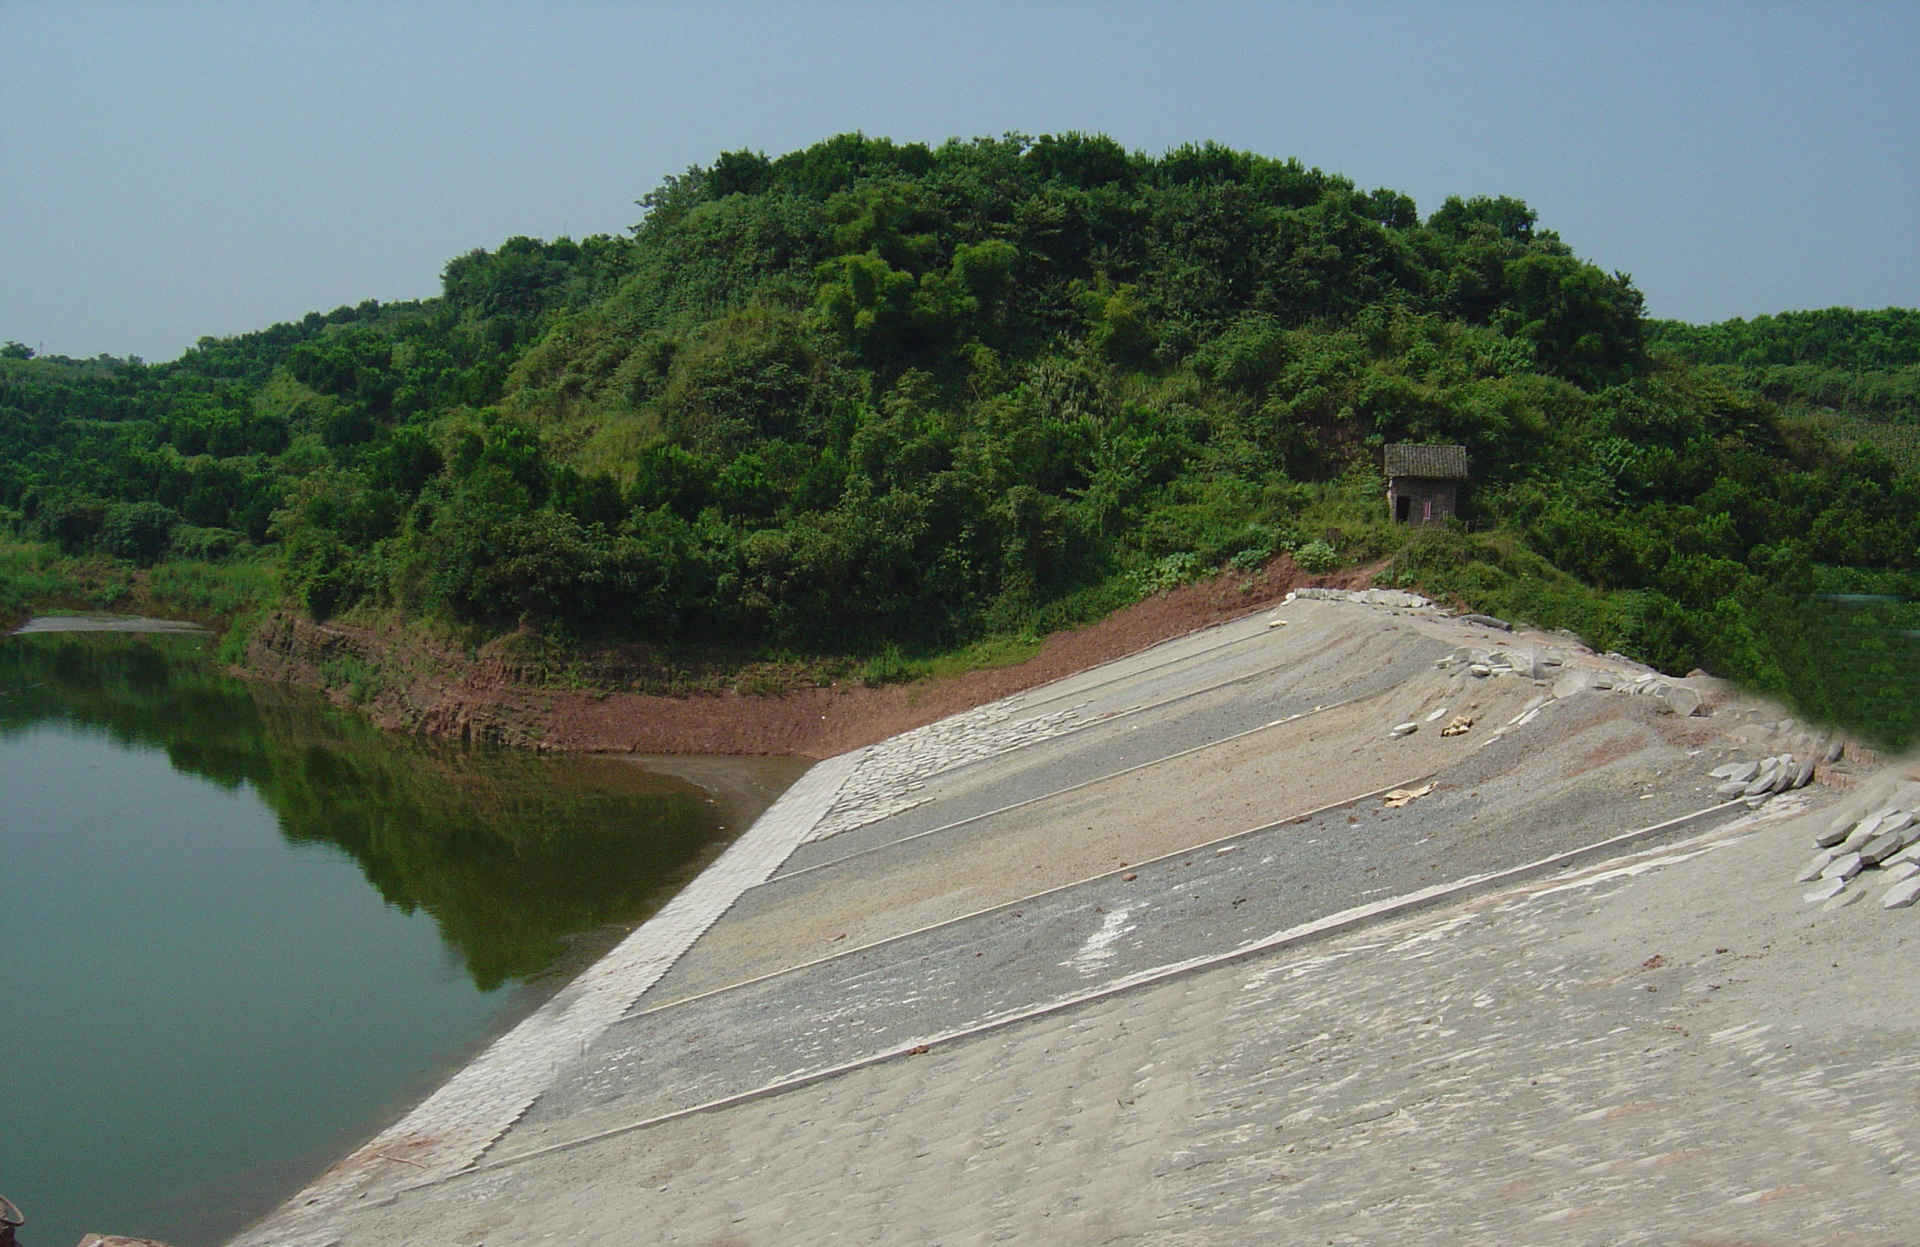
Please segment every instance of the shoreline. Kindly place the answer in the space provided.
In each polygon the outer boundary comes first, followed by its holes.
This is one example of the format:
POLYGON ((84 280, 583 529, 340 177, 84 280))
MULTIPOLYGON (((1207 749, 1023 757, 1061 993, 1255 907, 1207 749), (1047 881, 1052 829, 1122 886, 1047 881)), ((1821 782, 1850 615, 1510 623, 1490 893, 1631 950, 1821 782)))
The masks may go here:
POLYGON ((485 654, 460 654, 412 636, 278 615, 254 633, 237 676, 316 689, 340 707, 356 709, 387 730, 553 751, 651 755, 713 754, 790 756, 819 760, 862 747, 1271 606, 1293 590, 1310 587, 1365 588, 1375 568, 1308 577, 1283 554, 1255 574, 1226 573, 1136 602, 1091 624, 1050 634, 1033 657, 1005 666, 976 668, 960 675, 878 687, 841 683, 774 694, 743 693, 670 695, 534 684, 508 660, 485 654), (364 673, 357 682, 333 674, 344 671, 364 673))

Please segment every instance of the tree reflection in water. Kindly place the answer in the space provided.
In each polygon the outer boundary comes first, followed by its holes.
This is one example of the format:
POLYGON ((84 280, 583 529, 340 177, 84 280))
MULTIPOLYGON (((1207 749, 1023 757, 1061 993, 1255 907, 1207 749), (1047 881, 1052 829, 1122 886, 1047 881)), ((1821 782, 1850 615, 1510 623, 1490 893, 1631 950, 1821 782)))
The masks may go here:
POLYGON ((0 735, 53 719, 96 731, 130 747, 162 747, 175 768, 230 788, 248 784, 276 812, 281 832, 293 843, 330 846, 349 854, 389 905, 429 914, 480 990, 532 979, 571 963, 570 952, 591 952, 662 904, 725 845, 716 810, 698 787, 618 759, 543 756, 483 745, 456 744, 387 733, 302 691, 238 680, 215 668, 207 639, 191 636, 57 633, 13 637, 0 644, 0 735))

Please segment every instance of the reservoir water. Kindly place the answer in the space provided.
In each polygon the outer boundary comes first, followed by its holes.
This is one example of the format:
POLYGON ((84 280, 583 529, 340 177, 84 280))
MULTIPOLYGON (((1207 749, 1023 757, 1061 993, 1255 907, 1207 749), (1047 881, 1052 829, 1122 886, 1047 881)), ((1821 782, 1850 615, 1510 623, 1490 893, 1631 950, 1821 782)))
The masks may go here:
POLYGON ((217 671, 205 636, 51 633, 0 638, 0 1192, 25 1210, 24 1247, 71 1247, 85 1231, 151 1236, 181 1247, 212 1247, 390 1121, 673 894, 805 768, 797 760, 560 758, 387 735, 307 694, 235 680, 217 671))

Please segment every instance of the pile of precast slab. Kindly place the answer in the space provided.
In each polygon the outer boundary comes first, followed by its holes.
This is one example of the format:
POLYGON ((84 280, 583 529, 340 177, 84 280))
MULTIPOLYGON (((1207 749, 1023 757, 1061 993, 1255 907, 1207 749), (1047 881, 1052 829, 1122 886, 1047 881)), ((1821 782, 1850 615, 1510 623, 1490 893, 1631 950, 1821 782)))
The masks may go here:
POLYGON ((1869 872, 1891 885, 1881 897, 1884 909, 1906 908, 1920 899, 1920 826, 1914 814, 1920 807, 1920 786, 1907 785, 1906 790, 1889 794, 1884 790, 1868 793, 1865 802, 1848 802, 1814 841, 1819 852, 1798 875, 1796 881, 1815 885, 1803 897, 1809 903, 1824 902, 1829 908, 1856 901, 1868 886, 1869 872))
POLYGON ((1816 759, 1812 757, 1798 758, 1793 753, 1785 753, 1754 761, 1725 764, 1708 772, 1710 777, 1722 780, 1715 791, 1719 796, 1745 798, 1749 805, 1756 808, 1772 795, 1803 787, 1812 780, 1816 769, 1816 759))

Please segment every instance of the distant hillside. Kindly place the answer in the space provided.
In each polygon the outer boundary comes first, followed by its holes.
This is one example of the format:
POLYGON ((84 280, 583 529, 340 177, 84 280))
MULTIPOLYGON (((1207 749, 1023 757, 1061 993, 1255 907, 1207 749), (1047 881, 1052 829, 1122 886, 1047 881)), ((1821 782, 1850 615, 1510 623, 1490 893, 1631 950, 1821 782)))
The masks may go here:
POLYGON ((1803 609, 1809 591, 1908 594, 1920 560, 1920 485, 1875 449, 1853 449, 1795 411, 1841 385, 1849 412, 1908 412, 1915 313, 1806 313, 1700 328, 1646 320, 1631 280, 1585 263, 1512 198, 1451 199, 1423 218, 1409 198, 1287 162, 1202 143, 1151 157, 1081 134, 907 146, 848 134, 778 158, 730 152, 655 189, 630 235, 546 242, 520 237, 449 263, 441 298, 403 306, 366 305, 199 347, 161 366, 0 358, 0 504, 20 534, 132 561, 235 556, 272 546, 303 609, 319 615, 378 608, 484 635, 522 627, 572 641, 619 639, 769 652, 920 655, 987 636, 1040 632, 1092 617, 1156 588, 1289 552, 1305 567, 1390 559, 1381 576, 1565 628, 1676 671, 1701 666, 1797 697, 1811 714, 1861 716, 1820 685, 1803 609), (1474 462, 1463 531, 1410 535, 1386 523, 1377 470, 1383 442, 1463 442, 1474 462))
POLYGON ((1742 380, 1784 403, 1823 406, 1859 414, 1910 419, 1920 416, 1920 310, 1892 308, 1874 312, 1832 307, 1821 311, 1791 312, 1702 326, 1669 321, 1649 321, 1650 343, 1694 364, 1726 366, 1740 370, 1742 380))
POLYGON ((1737 365, 1757 368, 1808 365, 1862 372, 1887 371, 1920 366, 1920 310, 1893 308, 1877 311, 1833 308, 1758 316, 1751 321, 1736 319, 1709 325, 1692 325, 1676 321, 1649 321, 1651 345, 1670 348, 1693 363, 1737 365))
POLYGON ((1664 321, 1649 322, 1650 345, 1761 393, 1794 413, 1810 416, 1838 441, 1866 441, 1886 453, 1907 474, 1920 469, 1920 310, 1892 308, 1874 312, 1833 308, 1817 311, 1784 313, 1703 326, 1664 321))

